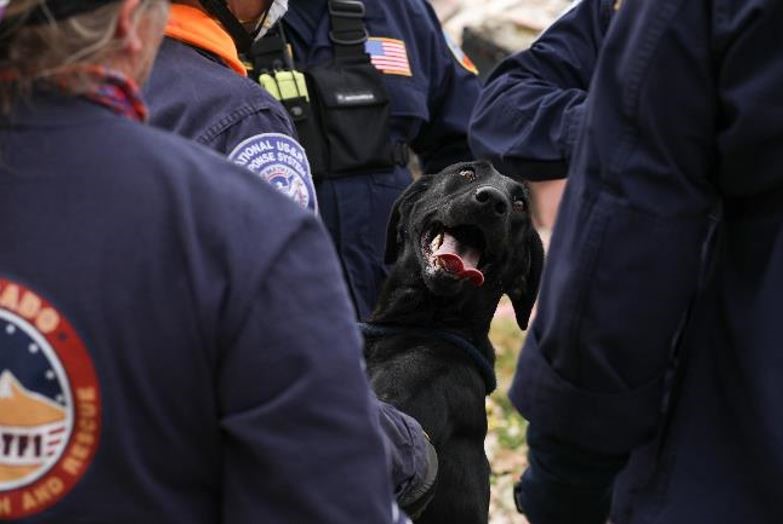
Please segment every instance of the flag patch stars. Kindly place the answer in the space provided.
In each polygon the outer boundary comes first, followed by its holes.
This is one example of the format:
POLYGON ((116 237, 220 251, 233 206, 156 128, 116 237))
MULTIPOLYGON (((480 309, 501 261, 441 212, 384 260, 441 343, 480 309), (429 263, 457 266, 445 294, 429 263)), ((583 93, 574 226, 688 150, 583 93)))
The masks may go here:
POLYGON ((370 37, 365 44, 365 50, 370 57, 372 64, 381 72, 385 74, 391 74, 411 77, 412 73, 405 43, 404 41, 396 39, 379 37, 370 37))

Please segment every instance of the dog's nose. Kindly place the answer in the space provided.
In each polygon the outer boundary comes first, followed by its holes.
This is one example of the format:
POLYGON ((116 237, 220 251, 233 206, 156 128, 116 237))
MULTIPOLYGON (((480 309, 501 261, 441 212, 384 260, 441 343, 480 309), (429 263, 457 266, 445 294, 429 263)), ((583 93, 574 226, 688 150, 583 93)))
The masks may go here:
POLYGON ((508 212, 509 204, 505 195, 499 190, 493 187, 485 186, 477 189, 474 195, 474 198, 481 208, 490 212, 498 216, 503 216, 508 212))

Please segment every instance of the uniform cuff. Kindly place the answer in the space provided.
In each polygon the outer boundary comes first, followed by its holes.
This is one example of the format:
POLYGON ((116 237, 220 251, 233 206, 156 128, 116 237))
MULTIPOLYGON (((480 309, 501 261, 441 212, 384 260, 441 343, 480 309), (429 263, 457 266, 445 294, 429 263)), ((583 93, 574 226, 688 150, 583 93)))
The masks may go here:
POLYGON ((532 460, 530 465, 514 488, 515 503, 519 512, 525 514, 531 524, 605 524, 609 514, 611 499, 611 484, 590 489, 576 488, 563 483, 553 478, 532 460))
POLYGON ((661 405, 663 380, 656 380, 637 389, 614 393, 598 393, 580 389, 561 377, 550 365, 540 351, 532 329, 528 335, 517 366, 517 370, 509 394, 510 399, 519 412, 543 433, 555 436, 564 441, 588 450, 611 455, 620 455, 628 452, 652 436, 661 405))

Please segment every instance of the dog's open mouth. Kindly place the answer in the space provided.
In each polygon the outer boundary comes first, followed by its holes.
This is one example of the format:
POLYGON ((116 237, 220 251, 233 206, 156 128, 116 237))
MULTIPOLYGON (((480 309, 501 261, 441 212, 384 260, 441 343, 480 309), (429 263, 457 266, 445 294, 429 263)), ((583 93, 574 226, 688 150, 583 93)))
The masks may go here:
POLYGON ((481 286, 484 282, 484 275, 481 270, 483 253, 485 249, 486 243, 484 236, 480 229, 474 226, 460 226, 451 228, 435 225, 422 236, 422 247, 424 258, 428 261, 431 271, 435 273, 441 272, 455 279, 465 279, 477 287, 481 286))

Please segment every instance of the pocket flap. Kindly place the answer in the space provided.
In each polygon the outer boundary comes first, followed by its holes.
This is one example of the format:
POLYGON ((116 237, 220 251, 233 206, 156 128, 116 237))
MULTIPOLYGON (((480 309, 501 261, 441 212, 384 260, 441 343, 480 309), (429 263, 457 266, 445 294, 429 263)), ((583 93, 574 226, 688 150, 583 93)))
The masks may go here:
POLYGON ((388 104, 389 100, 381 78, 372 65, 368 63, 352 64, 331 64, 317 66, 308 70, 308 79, 316 92, 321 103, 329 109, 340 108, 363 107, 388 104))

